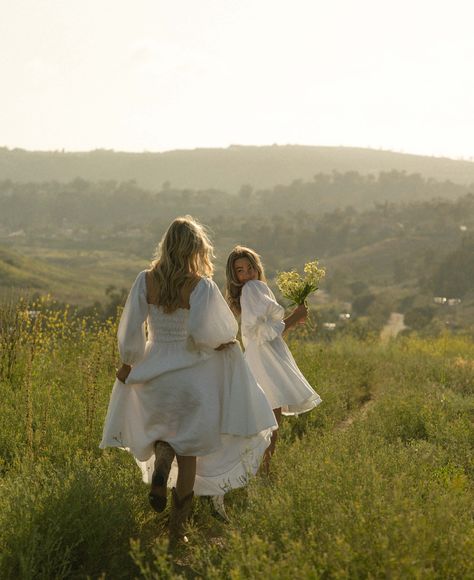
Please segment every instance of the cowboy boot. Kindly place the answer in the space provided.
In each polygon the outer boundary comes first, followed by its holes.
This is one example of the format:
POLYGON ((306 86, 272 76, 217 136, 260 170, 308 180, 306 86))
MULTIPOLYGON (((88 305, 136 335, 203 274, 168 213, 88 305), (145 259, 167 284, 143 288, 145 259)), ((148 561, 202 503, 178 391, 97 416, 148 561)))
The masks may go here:
POLYGON ((184 533, 185 526, 191 514, 194 492, 192 491, 182 499, 179 498, 174 487, 172 490, 172 504, 169 522, 169 547, 170 551, 175 549, 179 541, 187 542, 187 539, 184 533))
POLYGON ((157 512, 161 512, 165 509, 167 501, 167 482, 172 463, 175 456, 175 452, 169 444, 163 441, 157 441, 154 446, 155 456, 154 468, 149 496, 149 503, 157 512))

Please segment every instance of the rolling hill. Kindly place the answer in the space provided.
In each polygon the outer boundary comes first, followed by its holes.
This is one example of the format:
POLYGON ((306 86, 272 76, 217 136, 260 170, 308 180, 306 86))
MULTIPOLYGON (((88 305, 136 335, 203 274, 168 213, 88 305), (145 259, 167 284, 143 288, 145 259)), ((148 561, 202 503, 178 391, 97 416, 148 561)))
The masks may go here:
POLYGON ((424 177, 442 181, 447 180, 462 184, 474 183, 474 162, 359 148, 302 146, 295 145, 275 146, 232 146, 225 149, 209 149, 179 150, 160 153, 135 153, 98 150, 87 152, 39 152, 16 149, 0 148, 0 180, 8 179, 19 182, 70 181, 78 177, 93 181, 110 180, 123 181, 134 180, 142 187, 154 189, 160 188, 165 181, 175 187, 197 189, 216 188, 232 193, 237 192, 244 183, 256 188, 268 188, 295 180, 311 180, 315 174, 322 173, 357 171, 362 174, 376 174, 380 172, 393 170, 417 173, 424 177))
POLYGON ((97 301, 103 301, 105 297, 105 289, 109 286, 128 287, 138 271, 147 266, 146 262, 119 252, 91 251, 62 251, 33 248, 27 256, 25 248, 21 248, 20 252, 4 246, 0 246, 0 298, 23 291, 30 295, 36 293, 43 295, 50 294, 53 298, 63 302, 82 306, 89 305, 97 301))

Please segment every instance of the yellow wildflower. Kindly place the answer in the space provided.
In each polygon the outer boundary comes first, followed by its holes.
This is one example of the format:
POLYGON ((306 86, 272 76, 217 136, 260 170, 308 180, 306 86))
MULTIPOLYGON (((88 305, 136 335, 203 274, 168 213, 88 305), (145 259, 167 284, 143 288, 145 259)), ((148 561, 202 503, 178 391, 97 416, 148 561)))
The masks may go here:
POLYGON ((318 289, 320 280, 325 276, 325 269, 318 267, 318 260, 313 261, 305 264, 304 269, 304 277, 294 270, 287 272, 279 272, 276 279, 277 285, 284 297, 288 299, 293 303, 299 305, 304 303, 309 295, 318 289))

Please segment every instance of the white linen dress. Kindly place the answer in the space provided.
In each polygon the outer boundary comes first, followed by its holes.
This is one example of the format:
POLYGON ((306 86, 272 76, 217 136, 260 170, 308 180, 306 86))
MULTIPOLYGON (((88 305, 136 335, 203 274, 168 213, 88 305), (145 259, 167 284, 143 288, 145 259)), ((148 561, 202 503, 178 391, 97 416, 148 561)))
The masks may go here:
MULTIPOLYGON (((191 293, 189 310, 181 308, 166 314, 162 308, 147 303, 146 272, 140 272, 132 288, 122 314, 118 331, 119 351, 123 362, 133 366, 125 384, 116 379, 111 395, 100 447, 118 447, 131 451, 142 471, 143 480, 150 484, 154 465, 154 442, 159 440, 168 442, 178 455, 197 456, 197 471, 194 491, 196 495, 222 495, 231 489, 245 485, 250 474, 255 474, 277 424, 271 407, 249 370, 238 343, 217 352, 215 348, 234 339, 237 332, 237 323, 215 283, 211 279, 202 278, 191 293)), ((167 485, 174 486, 177 478, 177 464, 175 459, 167 485)))
POLYGON ((311 410, 321 402, 321 398, 312 388, 299 369, 287 345, 281 336, 285 328, 284 319, 284 308, 278 304, 273 293, 264 281, 252 280, 244 284, 241 295, 241 330, 242 338, 245 349, 245 357, 255 378, 264 391, 273 409, 281 407, 283 415, 296 415, 311 410))

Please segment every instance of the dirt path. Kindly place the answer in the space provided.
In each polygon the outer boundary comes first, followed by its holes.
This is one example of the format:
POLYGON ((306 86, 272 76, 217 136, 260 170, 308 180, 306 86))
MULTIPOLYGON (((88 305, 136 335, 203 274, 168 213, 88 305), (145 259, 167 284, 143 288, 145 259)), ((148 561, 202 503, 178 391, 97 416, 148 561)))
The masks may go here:
POLYGON ((375 402, 375 399, 370 399, 362 403, 360 407, 355 411, 339 423, 336 428, 341 431, 345 431, 347 429, 356 421, 361 421, 366 419, 368 412, 375 402))
POLYGON ((387 340, 396 337, 398 333, 407 328, 404 322, 404 314, 392 312, 389 319, 387 323, 382 330, 380 336, 381 340, 387 340))

